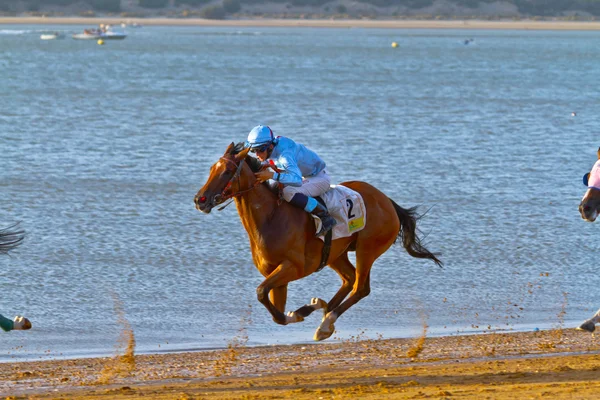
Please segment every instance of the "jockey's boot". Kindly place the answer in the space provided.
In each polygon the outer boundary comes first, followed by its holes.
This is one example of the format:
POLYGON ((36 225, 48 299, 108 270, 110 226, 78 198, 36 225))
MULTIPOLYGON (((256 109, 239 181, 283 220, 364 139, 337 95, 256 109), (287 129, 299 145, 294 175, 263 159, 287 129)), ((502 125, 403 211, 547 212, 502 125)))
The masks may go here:
POLYGON ((329 213, 326 207, 322 206, 315 198, 306 195, 302 193, 296 193, 289 202, 289 203, 310 213, 315 215, 321 220, 322 224, 321 228, 315 236, 323 235, 333 228, 338 223, 329 213))
POLYGON ((321 228, 315 236, 319 236, 324 235, 335 226, 337 222, 329 213, 326 207, 318 203, 315 208, 310 212, 315 215, 320 219, 322 223, 321 228))

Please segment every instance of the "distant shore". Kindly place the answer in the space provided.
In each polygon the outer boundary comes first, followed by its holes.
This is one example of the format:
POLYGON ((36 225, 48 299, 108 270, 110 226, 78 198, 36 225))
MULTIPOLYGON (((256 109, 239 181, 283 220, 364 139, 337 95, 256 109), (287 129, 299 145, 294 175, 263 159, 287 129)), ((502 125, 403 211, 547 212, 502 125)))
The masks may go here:
POLYGON ((85 25, 94 26, 102 23, 118 25, 122 23, 133 24, 144 26, 204 26, 253 27, 303 27, 336 28, 369 28, 392 29, 464 29, 519 30, 600 30, 600 21, 545 21, 523 20, 518 21, 508 20, 491 21, 483 20, 406 20, 362 19, 358 20, 346 19, 271 19, 267 18, 214 20, 210 19, 146 18, 98 17, 0 17, 0 25, 9 25, 13 24, 26 25, 85 25))

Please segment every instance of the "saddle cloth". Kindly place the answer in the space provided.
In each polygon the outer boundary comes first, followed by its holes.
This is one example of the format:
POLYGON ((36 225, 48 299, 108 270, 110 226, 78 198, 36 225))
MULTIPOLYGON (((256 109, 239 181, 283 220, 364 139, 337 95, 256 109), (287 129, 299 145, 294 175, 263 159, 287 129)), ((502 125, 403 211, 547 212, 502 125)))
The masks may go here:
MULTIPOLYGON (((366 210, 362 196, 357 192, 351 189, 341 185, 331 185, 329 190, 320 196, 323 199, 330 214, 337 222, 336 226, 332 230, 332 240, 349 236, 361 230, 365 227, 366 219, 366 210)), ((317 233, 321 227, 321 220, 317 217, 313 215, 317 233)), ((324 235, 318 237, 324 241, 324 235)))

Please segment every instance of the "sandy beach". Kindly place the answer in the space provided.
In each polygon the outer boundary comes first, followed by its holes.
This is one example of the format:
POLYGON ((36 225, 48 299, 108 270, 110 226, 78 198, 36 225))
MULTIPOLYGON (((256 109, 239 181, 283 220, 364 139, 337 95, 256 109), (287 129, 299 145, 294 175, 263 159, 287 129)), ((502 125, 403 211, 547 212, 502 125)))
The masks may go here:
POLYGON ((492 21, 480 20, 383 20, 363 19, 359 20, 345 19, 271 19, 267 18, 214 20, 210 19, 143 18, 99 17, 90 18, 74 17, 0 17, 0 25, 16 24, 37 25, 85 25, 94 26, 102 23, 117 25, 125 21, 129 24, 136 23, 143 26, 219 26, 242 27, 309 27, 332 28, 369 28, 392 29, 490 29, 513 30, 600 30, 600 22, 563 21, 507 20, 492 21))
POLYGON ((124 399, 131 397, 161 399, 256 399, 279 398, 302 399, 332 399, 359 398, 363 399, 444 398, 503 399, 548 397, 554 399, 594 398, 600 388, 600 341, 590 334, 572 329, 558 329, 549 331, 510 333, 491 333, 434 338, 349 340, 341 343, 324 343, 282 346, 250 347, 232 343, 229 349, 156 355, 135 355, 132 347, 111 358, 104 358, 8 363, 0 364, 0 394, 14 398, 124 399))

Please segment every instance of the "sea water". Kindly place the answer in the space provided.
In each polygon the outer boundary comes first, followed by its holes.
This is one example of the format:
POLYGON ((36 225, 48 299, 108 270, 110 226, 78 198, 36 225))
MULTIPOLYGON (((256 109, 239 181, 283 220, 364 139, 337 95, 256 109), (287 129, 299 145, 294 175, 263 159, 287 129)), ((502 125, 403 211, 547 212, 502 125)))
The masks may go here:
MULTIPOLYGON (((147 27, 129 32, 127 39, 98 45, 93 41, 41 41, 41 30, 77 32, 85 27, 1 26, 0 41, 0 227, 19 222, 27 234, 23 245, 10 256, 0 257, 0 311, 4 316, 25 315, 34 323, 32 331, 0 333, 0 361, 113 355, 123 330, 133 330, 139 353, 219 348, 240 340, 247 345, 309 343, 322 315, 318 312, 298 324, 278 326, 257 299, 255 289, 263 279, 253 265, 247 237, 234 206, 204 216, 195 209, 192 199, 229 143, 244 140, 252 127, 261 123, 314 149, 325 160, 334 181, 363 180, 379 188, 404 208, 416 206, 426 215, 418 222, 424 244, 444 261, 444 269, 427 260, 412 258, 397 244, 375 262, 371 275, 371 294, 339 318, 333 340, 419 336, 427 324, 429 335, 574 327, 600 307, 600 280, 597 268, 599 226, 582 221, 576 209, 585 190, 580 180, 597 158, 600 107, 596 84, 600 73, 599 32, 190 27, 147 27)), ((296 309, 314 297, 330 299, 342 283, 335 273, 327 269, 289 285, 288 310, 296 309)))

